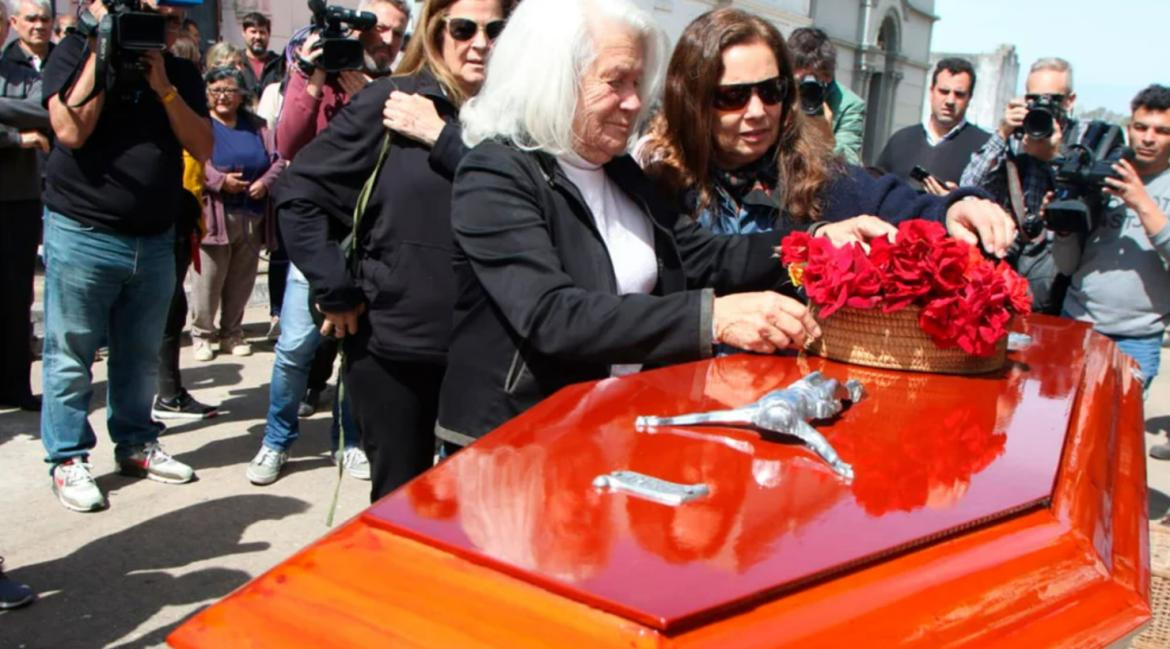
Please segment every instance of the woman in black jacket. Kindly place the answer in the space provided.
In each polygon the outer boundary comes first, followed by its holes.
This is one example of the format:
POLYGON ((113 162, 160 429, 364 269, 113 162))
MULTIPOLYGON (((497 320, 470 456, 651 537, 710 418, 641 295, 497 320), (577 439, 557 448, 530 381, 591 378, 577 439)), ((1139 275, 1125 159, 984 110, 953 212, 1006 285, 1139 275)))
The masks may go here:
POLYGON ((326 320, 321 333, 345 338, 345 384, 372 468, 372 499, 379 498, 431 466, 434 450, 433 427, 449 339, 456 286, 451 266, 452 240, 449 217, 452 177, 466 152, 456 118, 460 104, 479 90, 487 54, 502 29, 510 4, 509 0, 429 0, 423 7, 417 33, 395 77, 370 83, 299 155, 277 190, 282 232, 291 259, 311 282, 313 298, 326 320), (364 212, 357 237, 356 278, 347 269, 343 254, 336 244, 352 227, 352 214, 363 184, 376 167, 386 131, 378 126, 384 123, 394 136, 364 212))
MULTIPOLYGON (((770 290, 782 283, 781 265, 771 255, 786 229, 751 236, 717 237, 664 202, 635 162, 624 154, 630 134, 644 113, 644 98, 654 96, 665 62, 665 39, 652 17, 628 0, 525 0, 512 15, 508 32, 496 43, 483 91, 463 109, 464 141, 476 147, 464 158, 455 181, 452 210, 459 295, 436 432, 441 439, 464 446, 567 384, 625 374, 641 367, 707 358, 717 342, 760 352, 799 346, 820 331, 804 305, 770 290)), ((842 241, 889 235, 894 228, 871 216, 818 225, 817 234, 842 241)))

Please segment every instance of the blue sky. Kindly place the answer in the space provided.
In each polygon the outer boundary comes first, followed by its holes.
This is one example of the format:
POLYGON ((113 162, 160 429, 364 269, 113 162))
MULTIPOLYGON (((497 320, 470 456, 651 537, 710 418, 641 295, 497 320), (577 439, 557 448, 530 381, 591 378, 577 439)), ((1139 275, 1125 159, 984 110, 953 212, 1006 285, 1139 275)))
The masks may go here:
POLYGON ((1137 91, 1152 83, 1170 84, 1170 0, 936 0, 935 12, 941 19, 935 23, 931 50, 943 52, 990 52, 1003 43, 1015 44, 1021 67, 1019 82, 1021 95, 1026 72, 1032 61, 1045 56, 1060 56, 1072 62, 1079 111, 1102 107, 1128 115, 1128 104, 1137 91))

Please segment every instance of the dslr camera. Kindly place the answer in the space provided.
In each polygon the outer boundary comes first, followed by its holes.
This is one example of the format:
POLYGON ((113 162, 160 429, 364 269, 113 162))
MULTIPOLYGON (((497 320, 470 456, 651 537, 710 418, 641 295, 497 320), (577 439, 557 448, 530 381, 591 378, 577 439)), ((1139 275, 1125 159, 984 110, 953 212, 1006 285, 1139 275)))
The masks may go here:
POLYGON ((823 114, 825 100, 829 84, 822 83, 815 75, 807 74, 799 82, 798 86, 801 109, 806 115, 815 116, 823 114))
POLYGON ((1052 161, 1056 181, 1053 201, 1048 205, 1045 215, 1047 229, 1064 233, 1088 233, 1098 226, 1109 197, 1104 192, 1106 178, 1119 178, 1112 166, 1123 159, 1131 161, 1135 158, 1133 149, 1125 145, 1120 127, 1096 119, 1088 125, 1079 141, 1068 148, 1064 154, 1052 161))
POLYGON ((1037 140, 1046 140, 1054 134, 1056 122, 1065 120, 1065 113, 1063 105, 1065 97, 1060 94, 1031 94, 1026 96, 1027 112, 1022 125, 1017 131, 1037 140))
POLYGON ((339 6, 327 6, 324 0, 308 0, 308 6, 313 16, 312 21, 314 30, 320 33, 321 37, 316 46, 323 50, 316 62, 317 66, 329 73, 339 72, 345 70, 362 70, 365 64, 365 52, 363 46, 359 40, 351 36, 352 32, 369 30, 376 26, 378 18, 371 12, 359 12, 339 6))

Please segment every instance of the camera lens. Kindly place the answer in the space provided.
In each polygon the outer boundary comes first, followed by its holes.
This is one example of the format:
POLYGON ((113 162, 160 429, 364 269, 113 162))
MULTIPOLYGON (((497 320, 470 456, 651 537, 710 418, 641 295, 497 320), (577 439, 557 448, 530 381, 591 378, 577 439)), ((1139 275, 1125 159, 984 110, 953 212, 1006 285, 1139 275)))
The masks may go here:
POLYGON ((1045 108, 1033 108, 1028 110, 1023 122, 1023 128, 1025 133, 1030 137, 1034 139, 1048 139, 1053 135, 1055 128, 1055 117, 1052 112, 1045 108))
POLYGON ((803 112, 809 115, 819 115, 823 110, 823 106, 825 98, 825 86, 818 81, 813 75, 807 75, 801 81, 799 85, 799 91, 800 101, 803 112))

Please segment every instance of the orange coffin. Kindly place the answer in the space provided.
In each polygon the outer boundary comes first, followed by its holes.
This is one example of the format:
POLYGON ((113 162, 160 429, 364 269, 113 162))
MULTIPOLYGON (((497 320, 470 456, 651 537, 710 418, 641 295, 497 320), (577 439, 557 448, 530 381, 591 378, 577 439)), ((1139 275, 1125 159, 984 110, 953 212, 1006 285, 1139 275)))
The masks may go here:
POLYGON ((567 388, 441 464, 179 628, 168 640, 179 649, 202 647, 1100 647, 1125 639, 1149 619, 1149 572, 1140 385, 1113 344, 1076 323, 1035 316, 1026 325, 1034 344, 1009 356, 1010 365, 998 374, 970 377, 917 374, 858 368, 819 359, 738 355, 567 388), (726 426, 634 428, 638 415, 672 415, 742 406, 815 370, 837 380, 859 379, 870 395, 831 420, 816 424, 856 474, 847 482, 795 439, 726 426), (676 506, 593 487, 595 477, 625 469, 676 483, 706 485, 708 495, 676 506))

